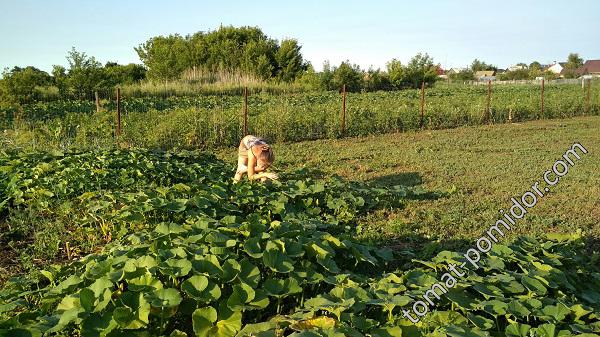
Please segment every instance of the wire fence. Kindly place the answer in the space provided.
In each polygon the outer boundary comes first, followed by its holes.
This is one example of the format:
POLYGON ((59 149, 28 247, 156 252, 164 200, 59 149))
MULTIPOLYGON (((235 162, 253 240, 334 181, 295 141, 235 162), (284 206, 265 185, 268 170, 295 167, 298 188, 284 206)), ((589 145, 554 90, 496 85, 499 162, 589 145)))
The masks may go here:
POLYGON ((0 109, 2 120, 0 145, 18 147, 83 148, 115 146, 135 146, 155 148, 207 148, 236 145, 245 134, 256 134, 274 142, 297 141, 423 129, 439 129, 488 123, 500 123, 549 118, 559 118, 600 113, 600 86, 594 81, 585 81, 582 89, 579 83, 537 82, 533 84, 508 86, 489 81, 483 86, 461 85, 438 86, 389 92, 347 93, 343 87, 337 92, 291 92, 271 93, 255 88, 238 87, 221 93, 182 95, 166 91, 162 94, 107 90, 92 92, 86 100, 46 101, 0 109))

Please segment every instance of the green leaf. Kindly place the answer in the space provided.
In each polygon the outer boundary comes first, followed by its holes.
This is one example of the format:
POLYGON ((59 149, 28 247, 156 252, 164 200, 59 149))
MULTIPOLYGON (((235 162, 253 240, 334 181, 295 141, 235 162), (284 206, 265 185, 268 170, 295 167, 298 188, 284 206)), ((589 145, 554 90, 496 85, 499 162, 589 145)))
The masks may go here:
POLYGON ((178 278, 188 275, 192 268, 192 263, 187 259, 181 259, 171 258, 164 262, 166 263, 161 266, 161 271, 167 275, 178 278))
POLYGON ((545 295, 547 291, 546 287, 539 281, 538 280, 524 275, 521 279, 521 283, 528 289, 533 292, 539 295, 545 295))
POLYGON ((132 291, 139 291, 137 292, 146 291, 150 291, 163 288, 162 282, 154 277, 150 272, 146 272, 145 274, 139 277, 132 279, 128 281, 128 289, 132 291))
POLYGON ((255 292, 253 288, 248 285, 244 283, 240 283, 233 286, 232 293, 227 301, 227 306, 233 311, 241 310, 245 309, 245 304, 251 302, 255 296, 255 292))
POLYGON ((262 257, 263 255, 263 249, 261 246, 261 238, 257 237, 252 237, 247 239, 244 243, 243 247, 245 252, 251 257, 257 259, 262 257))
POLYGON ((271 278, 266 280, 263 284, 263 288, 266 292, 268 294, 275 297, 285 297, 294 294, 302 292, 302 289, 299 285, 297 280, 293 278, 281 279, 275 279, 271 278))
POLYGON ((396 326, 397 327, 388 327, 380 328, 372 330, 370 334, 371 334, 372 337, 401 337, 402 335, 402 330, 400 327, 396 326))
POLYGON ((509 325, 508 325, 505 330, 506 337, 527 337, 528 335, 529 330, 531 329, 531 325, 517 323, 513 323, 509 325))
POLYGON ((221 297, 221 290, 217 283, 210 282, 209 283, 205 289, 199 294, 196 299, 200 301, 205 303, 209 303, 213 302, 217 300, 221 297))
POLYGON ((148 296, 150 303, 153 307, 164 308, 168 308, 178 306, 181 302, 182 299, 177 289, 171 288, 166 288, 164 289, 160 289, 156 290, 148 296))
POLYGON ((182 212, 186 209, 186 205, 188 201, 188 199, 176 199, 166 204, 166 209, 170 211, 178 213, 182 212))
POLYGON ((197 337, 202 337, 209 336, 209 332, 217 318, 217 312, 214 308, 209 306, 209 307, 202 308, 195 310, 192 315, 192 319, 193 329, 197 337))
POLYGON ((241 270, 238 276, 239 276, 240 280, 254 288, 258 287, 259 281, 260 283, 261 277, 260 270, 246 259, 243 259, 240 264, 241 266, 241 270))
POLYGON ((522 304, 517 300, 513 300, 508 304, 507 311, 507 312, 517 317, 522 317, 520 318, 526 317, 531 314, 531 311, 527 309, 527 307, 522 304))
POLYGON ((464 327, 460 327, 453 325, 449 325, 451 326, 446 327, 446 332, 448 336, 455 337, 487 337, 490 335, 486 332, 475 329, 471 329, 464 327))
MULTIPOLYGON (((277 328, 277 323, 273 321, 267 321, 269 322, 264 322, 252 324, 246 324, 239 332, 235 337, 245 337, 258 336, 256 337, 262 336, 267 337, 268 335, 262 333, 273 331, 277 328)), ((272 337, 277 337, 273 333, 272 337)))
POLYGON ((188 335, 184 332, 177 329, 176 329, 168 336, 171 337, 188 337, 188 335))
POLYGON ((225 283, 233 281, 239 275, 241 271, 241 267, 240 265, 236 260, 232 259, 227 259, 223 265, 223 271, 221 279, 225 283))
POLYGON ((139 329, 145 327, 149 324, 150 305, 146 300, 143 294, 134 292, 126 292, 121 297, 121 301, 126 306, 115 308, 113 315, 117 315, 114 318, 122 329, 139 329))
POLYGON ((84 288, 79 292, 79 296, 81 305, 85 311, 89 312, 93 311, 96 299, 96 298, 93 291, 92 290, 88 288, 84 288))
POLYGON ((200 300, 204 299, 203 292, 207 287, 209 283, 208 278, 202 275, 196 275, 191 277, 185 281, 181 285, 181 289, 189 296, 195 299, 200 300))
POLYGON ((118 326, 115 320, 113 320, 113 313, 109 311, 102 314, 98 313, 91 314, 82 321, 81 326, 81 335, 87 337, 104 337, 112 331, 118 326))
POLYGON ((503 315, 505 315, 507 310, 508 304, 499 300, 491 300, 489 301, 484 301, 480 302, 480 305, 483 306, 483 310, 489 313, 494 316, 503 315))
POLYGON ((556 326, 553 324, 543 324, 531 330, 535 332, 535 336, 540 337, 556 337, 556 326))
POLYGON ((230 312, 220 309, 218 322, 217 311, 211 307, 197 309, 192 315, 192 322, 194 331, 197 337, 234 337, 241 328, 241 324, 242 315, 240 311, 230 312))
POLYGON ((212 277, 219 277, 223 274, 223 270, 217 257, 211 254, 208 254, 204 256, 196 255, 194 261, 191 262, 195 271, 200 274, 205 274, 212 277))
POLYGON ((273 271, 281 273, 288 273, 294 270, 293 261, 289 258, 282 252, 278 249, 270 249, 264 253, 263 258, 263 263, 268 267, 272 269, 273 271))
POLYGON ((467 312, 466 316, 475 326, 482 330, 488 330, 492 329, 495 325, 493 321, 482 316, 476 315, 469 312, 467 312))
POLYGON ((557 305, 550 305, 543 307, 540 311, 540 316, 544 318, 549 319, 556 323, 560 322, 565 319, 566 316, 571 313, 571 310, 562 303, 558 303, 557 305))

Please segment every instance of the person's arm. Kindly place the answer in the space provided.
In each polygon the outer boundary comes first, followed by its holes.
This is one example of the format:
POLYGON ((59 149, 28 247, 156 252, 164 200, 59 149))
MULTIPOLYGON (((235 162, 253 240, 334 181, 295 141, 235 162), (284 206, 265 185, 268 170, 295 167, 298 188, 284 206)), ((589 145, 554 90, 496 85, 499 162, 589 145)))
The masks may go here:
POLYGON ((262 177, 261 173, 257 173, 261 171, 261 169, 260 168, 256 168, 257 159, 252 150, 250 148, 248 151, 248 162, 247 166, 248 168, 247 172, 249 181, 250 180, 259 179, 262 177))

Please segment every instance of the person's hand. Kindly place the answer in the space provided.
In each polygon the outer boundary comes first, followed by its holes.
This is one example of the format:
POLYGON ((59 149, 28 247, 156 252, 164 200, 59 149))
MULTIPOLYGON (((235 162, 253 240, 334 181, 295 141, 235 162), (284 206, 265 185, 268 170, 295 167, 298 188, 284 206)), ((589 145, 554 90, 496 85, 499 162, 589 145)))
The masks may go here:
POLYGON ((270 180, 275 180, 279 179, 279 178, 277 174, 272 172, 264 172, 262 175, 263 178, 272 179, 270 180))

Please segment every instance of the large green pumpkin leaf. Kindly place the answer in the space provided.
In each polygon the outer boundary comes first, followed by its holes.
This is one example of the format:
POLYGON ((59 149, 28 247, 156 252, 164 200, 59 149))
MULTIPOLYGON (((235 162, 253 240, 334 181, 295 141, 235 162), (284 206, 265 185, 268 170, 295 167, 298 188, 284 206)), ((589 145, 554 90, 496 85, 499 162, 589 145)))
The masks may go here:
POLYGON ((160 266, 162 272, 167 275, 178 278, 180 277, 184 277, 188 275, 192 268, 192 263, 187 259, 183 259, 171 258, 167 260, 166 259, 165 263, 160 266))
POLYGON ((142 293, 126 292, 121 297, 121 301, 126 306, 114 308, 113 318, 119 325, 122 329, 139 329, 147 326, 149 322, 150 306, 142 293))
POLYGON ((234 337, 241 328, 241 323, 242 315, 240 311, 230 312, 223 310, 221 306, 218 316, 216 310, 211 307, 197 309, 192 316, 193 329, 197 337, 234 337))
POLYGON ((556 304, 558 305, 549 305, 544 307, 539 311, 539 315, 543 318, 548 319, 556 323, 563 321, 567 315, 571 313, 571 311, 568 307, 561 303, 556 304))
POLYGON ((556 326, 553 324, 543 324, 534 329, 533 327, 532 331, 534 331, 536 337, 556 337, 556 326))
POLYGON ((271 249, 264 252, 263 257, 263 263, 268 267, 272 269, 273 271, 281 273, 289 273, 294 270, 293 261, 288 257, 279 249, 271 249))
POLYGON ((465 327, 461 327, 453 325, 449 325, 451 326, 446 327, 446 332, 448 336, 455 337, 489 337, 489 333, 475 329, 470 329, 465 327))
POLYGON ((513 315, 517 317, 526 317, 531 314, 531 311, 527 309, 528 308, 524 305, 518 300, 512 300, 508 305, 507 309, 506 310, 508 313, 513 315))
POLYGON ((530 335, 528 334, 531 327, 532 326, 525 324, 513 323, 509 325, 508 325, 505 330, 506 337, 527 337, 530 335))
POLYGON ((298 281, 294 278, 279 279, 269 278, 263 284, 263 288, 269 296, 280 297, 284 297, 299 293, 303 290, 299 285, 298 281))
POLYGON ((178 290, 173 288, 165 288, 161 289, 158 289, 151 293, 147 296, 151 305, 158 308, 169 308, 178 306, 182 300, 181 296, 178 290))
POLYGON ((263 247, 261 247, 261 238, 257 237, 251 237, 246 240, 243 245, 244 250, 250 257, 255 258, 257 259, 262 257, 263 255, 263 247))
POLYGON ((538 280, 524 275, 521 279, 521 283, 528 289, 533 292, 538 294, 539 295, 545 295, 547 291, 546 287, 538 280))
POLYGON ((261 276, 259 268, 246 259, 243 259, 240 264, 241 268, 240 272, 238 276, 241 281, 249 285, 254 288, 258 287, 258 285, 261 279, 261 276))
POLYGON ((117 322, 113 318, 113 313, 109 311, 102 314, 96 313, 90 315, 82 321, 81 326, 81 332, 82 336, 89 337, 105 337, 118 326, 117 322))
POLYGON ((213 327, 213 323, 217 321, 217 312, 214 308, 209 306, 210 307, 200 308, 195 310, 192 316, 193 329, 197 337, 204 337, 209 336, 209 330, 213 327))
POLYGON ((227 305, 231 311, 238 311, 245 309, 247 303, 250 303, 255 297, 255 292, 253 288, 248 285, 244 283, 240 283, 233 286, 232 293, 227 301, 227 305))
POLYGON ((207 287, 209 283, 208 278, 202 275, 195 275, 184 281, 181 285, 181 289, 189 296, 195 299, 199 300, 204 299, 203 292, 207 287))
POLYGON ((467 312, 467 318, 478 328, 482 330, 488 330, 492 329, 495 325, 493 321, 482 316, 473 314, 469 312, 467 312))
POLYGON ((151 291, 157 289, 162 289, 163 285, 161 281, 155 278, 150 272, 146 272, 145 274, 139 277, 132 279, 128 281, 128 289, 132 291, 151 291))

